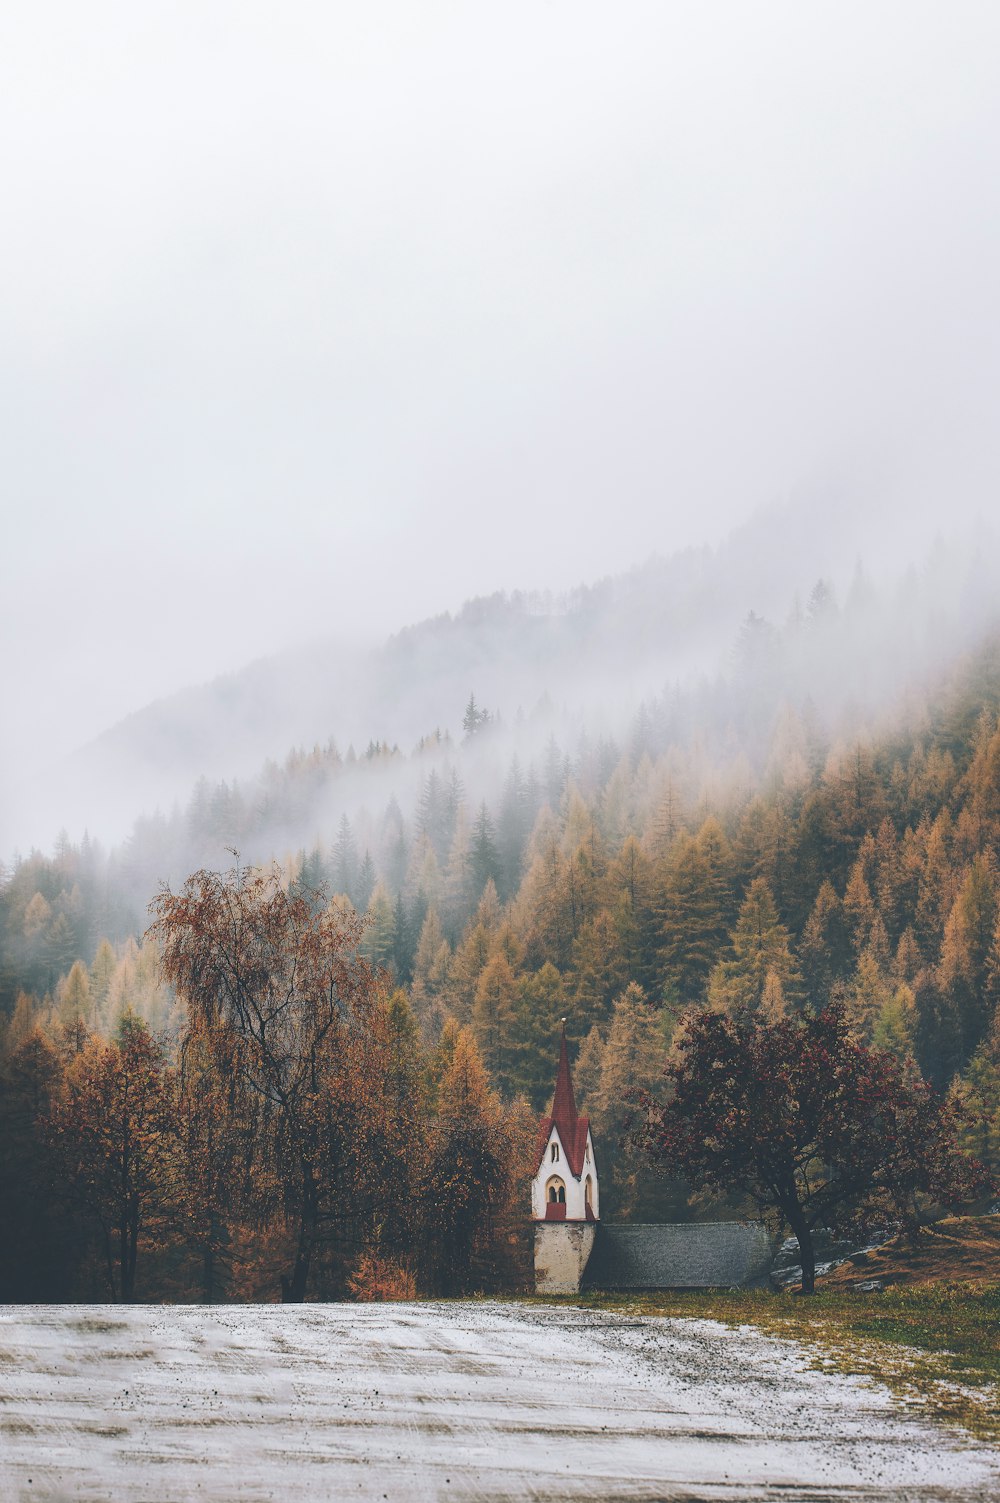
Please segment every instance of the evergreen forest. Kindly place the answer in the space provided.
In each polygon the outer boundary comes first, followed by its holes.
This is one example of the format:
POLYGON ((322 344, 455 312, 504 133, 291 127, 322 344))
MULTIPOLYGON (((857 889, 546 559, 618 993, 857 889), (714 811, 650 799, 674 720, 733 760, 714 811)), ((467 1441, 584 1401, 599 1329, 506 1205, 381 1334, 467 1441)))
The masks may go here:
POLYGON ((194 873, 250 872, 299 927, 335 921, 363 984, 343 1016, 322 1091, 338 1105, 311 1150, 324 1191, 312 1226, 306 1292, 313 1297, 517 1286, 529 1273, 524 1185, 533 1170, 534 1121, 549 1099, 564 1019, 579 1103, 593 1121, 605 1218, 644 1220, 716 1217, 741 1210, 653 1174, 627 1133, 637 1092, 655 1088, 680 1020, 693 1005, 792 1018, 839 998, 856 1034, 967 1107, 967 1147, 1000 1170, 1000 636, 986 631, 931 673, 900 675, 897 693, 842 698, 833 714, 811 692, 819 666, 851 643, 860 675, 865 653, 863 594, 839 607, 823 584, 782 628, 750 614, 721 673, 647 698, 613 728, 555 709, 556 689, 527 713, 468 694, 451 731, 432 729, 408 750, 375 738, 361 752, 329 743, 294 750, 247 780, 197 783, 185 806, 139 818, 124 843, 107 848, 91 835, 13 859, 0 885, 0 1188, 7 1226, 0 1244, 0 1290, 6 1299, 278 1299, 295 1258, 310 1190, 288 1167, 299 1153, 287 1102, 261 1115, 233 1097, 247 1065, 223 1057, 210 1014, 196 1015, 164 956, 163 909, 194 873))

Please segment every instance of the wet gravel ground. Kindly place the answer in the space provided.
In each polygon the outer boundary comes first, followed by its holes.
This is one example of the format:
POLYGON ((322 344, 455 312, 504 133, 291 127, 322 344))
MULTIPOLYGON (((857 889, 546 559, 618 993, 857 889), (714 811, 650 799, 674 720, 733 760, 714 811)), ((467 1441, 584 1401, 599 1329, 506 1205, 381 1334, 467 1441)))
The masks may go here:
POLYGON ((0 1307, 0 1498, 6 1499, 179 1500, 433 1499, 770 1500, 1000 1500, 1000 1455, 915 1419, 878 1387, 810 1369, 802 1349, 747 1328, 735 1332, 709 1321, 658 1319, 535 1305, 465 1302, 283 1307, 0 1307))

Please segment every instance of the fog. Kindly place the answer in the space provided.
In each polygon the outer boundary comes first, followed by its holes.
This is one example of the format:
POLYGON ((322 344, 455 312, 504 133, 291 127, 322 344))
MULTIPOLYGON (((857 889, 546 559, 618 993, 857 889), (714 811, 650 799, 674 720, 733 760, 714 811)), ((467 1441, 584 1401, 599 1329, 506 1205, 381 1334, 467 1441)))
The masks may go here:
MULTIPOLYGON (((0 138, 5 228, 0 244, 0 464, 6 500, 0 579, 4 721, 0 851, 109 818, 89 795, 38 797, 67 755, 146 704, 310 642, 355 685, 378 644, 411 623, 497 590, 564 591, 688 546, 721 548, 750 518, 794 518, 742 549, 743 571, 694 635, 638 665, 626 699, 721 659, 747 610, 781 613, 823 573, 846 583, 857 553, 872 578, 901 578, 934 538, 996 515, 1000 226, 1000 100, 994 83, 1000 16, 994 5, 711 6, 514 4, 493 15, 450 4, 292 4, 13 6, 0 19, 0 138)), ((425 722, 382 705, 378 725, 355 726, 308 673, 288 679, 297 708, 247 732, 245 719, 201 759, 209 776, 243 774, 314 728, 300 704, 316 701, 315 735, 409 737, 462 712, 430 697, 425 722)), ((119 819, 152 807, 170 791, 148 765, 119 807, 119 819)), ((505 716, 538 687, 530 673, 523 696, 504 678, 505 716)), ((196 774, 189 746, 174 769, 174 791, 196 774)))

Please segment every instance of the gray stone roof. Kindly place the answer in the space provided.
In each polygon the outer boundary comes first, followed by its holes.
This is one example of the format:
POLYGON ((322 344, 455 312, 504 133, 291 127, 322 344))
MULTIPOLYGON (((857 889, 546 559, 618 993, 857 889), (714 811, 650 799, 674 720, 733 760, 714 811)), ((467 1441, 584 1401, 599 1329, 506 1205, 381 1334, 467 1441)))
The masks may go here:
POLYGON ((621 1225, 599 1224, 592 1253, 584 1276, 583 1287, 602 1289, 645 1289, 745 1287, 767 1283, 774 1250, 766 1228, 760 1223, 724 1222, 720 1223, 621 1225))

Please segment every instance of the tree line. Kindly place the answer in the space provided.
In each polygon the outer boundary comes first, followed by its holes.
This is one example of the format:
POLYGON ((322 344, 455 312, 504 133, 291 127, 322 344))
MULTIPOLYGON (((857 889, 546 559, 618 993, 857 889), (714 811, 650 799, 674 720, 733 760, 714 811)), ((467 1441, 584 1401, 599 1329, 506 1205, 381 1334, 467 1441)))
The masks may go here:
MULTIPOLYGON (((282 890, 312 911, 324 884, 367 918, 357 950, 406 1008, 418 1054, 429 1058, 464 1028, 501 1100, 544 1107, 562 1016, 577 1048, 576 1078, 602 1146, 602 1202, 612 1217, 720 1214, 720 1203, 694 1202, 685 1183, 649 1175, 625 1133, 630 1088, 654 1088, 684 1015, 707 1004, 722 1015, 794 1020, 816 1015, 833 999, 859 1043, 878 1048, 970 1108, 965 1139, 988 1165, 1000 1167, 1000 646, 991 639, 928 694, 869 732, 832 742, 805 704, 775 706, 765 741, 735 725, 726 757, 672 731, 669 705, 641 710, 625 743, 580 735, 571 754, 552 741, 538 758, 511 755, 495 796, 470 806, 463 776, 491 754, 492 721, 478 724, 463 749, 431 737, 407 765, 419 775, 409 808, 390 795, 380 812, 339 813, 330 836, 280 856, 282 890)), ((86 1031, 110 1047, 130 1009, 165 1045, 170 1068, 190 1025, 189 1006, 161 972, 162 934, 142 940, 131 918, 114 928, 155 865, 165 824, 154 825, 110 857, 88 842, 20 862, 0 887, 0 926, 8 1061, 38 1026, 57 1053, 86 1031)), ((291 759, 285 774, 273 771, 275 798, 290 798, 337 759, 329 750, 291 759)), ((759 622, 749 624, 745 656, 751 676, 768 662, 759 622)), ((404 762, 397 751, 373 743, 366 765, 404 762)), ((202 789, 197 808, 224 807, 202 789)), ((200 840, 208 828, 187 811, 200 840)))
POLYGON ((360 921, 344 906, 289 892, 276 873, 238 868, 227 874, 199 872, 177 893, 160 893, 154 930, 164 974, 184 1000, 185 1024, 172 1054, 133 1011, 123 1012, 110 1039, 91 1033, 80 1016, 44 1027, 37 1024, 4 1059, 0 1161, 6 1228, 0 1247, 0 1282, 10 1299, 303 1299, 427 1292, 448 1293, 525 1281, 528 1255, 522 1206, 535 1123, 522 1104, 505 1105, 493 1090, 471 1031, 452 1024, 426 1049, 404 991, 390 988, 360 952, 360 921))

